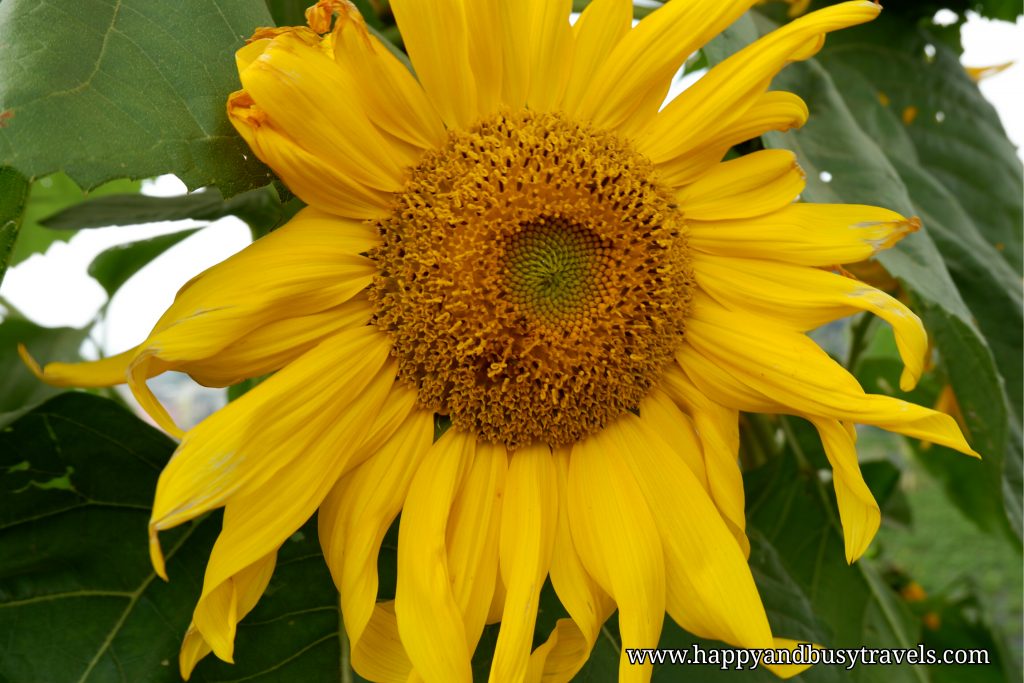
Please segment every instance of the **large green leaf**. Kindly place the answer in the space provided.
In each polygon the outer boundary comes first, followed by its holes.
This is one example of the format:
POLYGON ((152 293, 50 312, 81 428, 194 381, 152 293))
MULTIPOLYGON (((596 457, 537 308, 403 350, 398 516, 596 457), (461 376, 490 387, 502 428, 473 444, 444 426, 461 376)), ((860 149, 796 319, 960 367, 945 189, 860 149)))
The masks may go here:
MULTIPOLYGON (((1015 248, 1009 217, 1020 193, 988 195, 982 188, 972 210, 989 212, 973 217, 946 184, 960 188, 985 184, 982 173, 1020 175, 1019 163, 1006 156, 1010 146, 990 109, 944 45, 935 46, 942 58, 924 69, 926 56, 913 26, 891 25, 900 19, 882 16, 873 26, 852 29, 816 60, 791 66, 774 82, 777 87, 799 93, 808 103, 812 117, 799 132, 765 135, 766 145, 794 149, 809 177, 803 197, 809 201, 875 204, 922 217, 924 229, 877 257, 910 293, 937 347, 966 418, 972 444, 984 457, 981 463, 947 453, 927 460, 944 479, 951 496, 983 529, 1012 528, 1020 535, 1020 494, 1005 482, 1019 470, 1020 454, 1010 429, 1021 413, 1004 390, 1010 384, 1019 392, 1021 315, 1019 279, 1013 275, 1014 258, 1001 257, 992 244, 1002 239, 1005 252, 1015 248), (960 171, 954 158, 969 140, 997 160, 989 167, 968 160, 960 171), (911 123, 930 129, 912 137, 904 128, 904 107, 894 102, 912 92, 919 108, 911 123), (991 222, 998 236, 986 235, 977 227, 991 222), (979 135, 972 136, 969 121, 975 120, 979 135), (934 116, 940 110, 946 117, 941 123, 934 116)), ((1006 179, 992 179, 992 187, 1002 187, 1006 179)))
POLYGON ((173 172, 191 188, 216 184, 228 195, 267 184, 271 178, 267 169, 258 163, 226 119, 225 100, 238 86, 233 53, 257 27, 272 24, 263 3, 243 0, 193 0, 159 4, 146 0, 87 1, 72 3, 41 3, 30 0, 5 0, 0 6, 0 106, 7 124, 0 128, 0 158, 31 179, 62 170, 86 190, 118 177, 142 178, 173 172))
MULTIPOLYGON (((62 683, 74 681, 176 681, 174 666, 168 666, 187 620, 196 589, 193 581, 160 582, 149 567, 145 530, 156 477, 173 448, 171 441, 112 402, 79 392, 58 396, 18 420, 0 434, 0 578, 0 680, 62 683)), ((170 533, 165 541, 173 565, 179 565, 178 552, 192 547, 193 577, 201 570, 201 552, 210 546, 212 525, 202 531, 192 527, 170 533)))
POLYGON ((20 173, 10 167, 1 167, 0 172, 0 284, 2 282, 12 255, 23 219, 23 215, 29 192, 30 184, 20 173))
MULTIPOLYGON (((157 477, 175 444, 115 403, 84 393, 66 393, 48 401, 0 432, 0 612, 0 680, 21 683, 126 683, 178 681, 177 652, 199 593, 205 562, 218 526, 213 516, 162 535, 171 582, 160 582, 149 565, 146 525, 157 477)), ((314 521, 299 531, 281 548, 275 574, 260 605, 238 626, 235 666, 209 657, 198 666, 191 680, 206 683, 232 680, 346 682, 360 680, 346 667, 337 596, 320 551, 314 521)), ((393 538, 383 553, 393 566, 393 538)))

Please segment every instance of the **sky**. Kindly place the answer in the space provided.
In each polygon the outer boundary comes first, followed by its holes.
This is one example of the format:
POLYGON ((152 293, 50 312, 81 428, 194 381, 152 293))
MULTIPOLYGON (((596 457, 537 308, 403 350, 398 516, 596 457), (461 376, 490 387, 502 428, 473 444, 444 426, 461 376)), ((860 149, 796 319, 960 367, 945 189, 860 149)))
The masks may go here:
MULTIPOLYGON (((9 270, 0 289, 0 301, 7 301, 32 321, 47 327, 86 327, 108 302, 104 291, 85 271, 95 255, 114 245, 194 227, 200 224, 181 220, 177 222, 83 230, 67 243, 56 242, 44 255, 35 255, 9 270)), ((161 313, 170 305, 177 290, 193 276, 243 248, 250 241, 247 227, 236 219, 226 217, 180 243, 149 264, 116 293, 106 309, 102 324, 97 327, 92 345, 82 350, 92 357, 98 352, 108 355, 128 349, 143 340, 161 313)), ((1020 155, 1024 137, 1024 18, 1015 24, 986 20, 973 15, 964 26, 962 36, 965 49, 962 61, 967 66, 988 66, 1013 60, 1017 64, 981 83, 982 93, 993 103, 1020 155)), ((145 183, 144 193, 164 196, 185 193, 184 185, 171 175, 145 183)))

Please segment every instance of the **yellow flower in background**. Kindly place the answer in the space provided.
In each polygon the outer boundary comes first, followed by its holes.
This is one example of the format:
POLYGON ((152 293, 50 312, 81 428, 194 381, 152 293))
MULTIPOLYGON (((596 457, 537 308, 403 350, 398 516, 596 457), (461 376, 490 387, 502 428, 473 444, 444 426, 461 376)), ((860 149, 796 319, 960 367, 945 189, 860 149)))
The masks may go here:
POLYGON ((1009 61, 989 66, 973 67, 965 67, 965 70, 970 78, 977 83, 996 75, 1015 65, 1016 61, 1009 61))
MULTIPOLYGON (((898 399, 869 394, 804 333, 822 324, 862 310, 891 322, 905 367, 900 386, 911 389, 922 372, 927 341, 919 319, 893 297, 832 270, 838 264, 863 261, 917 228, 918 222, 878 207, 794 203, 805 183, 792 153, 770 149, 721 163, 729 147, 769 131, 801 126, 808 112, 800 97, 766 89, 783 65, 815 55, 828 32, 871 20, 880 10, 873 2, 846 2, 799 18, 725 60, 661 110, 673 76, 686 58, 744 13, 755 1, 673 0, 632 28, 630 0, 594 0, 572 26, 569 0, 391 1, 416 76, 371 35, 351 3, 325 0, 308 11, 310 27, 261 30, 236 56, 243 89, 229 96, 228 116, 251 147, 308 206, 286 225, 186 284, 144 343, 125 353, 96 363, 47 365, 41 376, 57 385, 104 386, 127 381, 147 412, 183 441, 159 480, 150 528, 153 565, 166 577, 157 534, 223 506, 224 520, 180 659, 184 676, 209 652, 231 662, 236 624, 254 606, 269 582, 278 549, 318 508, 321 543, 338 589, 355 670, 370 680, 469 681, 471 657, 486 623, 501 622, 490 676, 496 681, 569 680, 586 661, 603 623, 617 607, 624 647, 656 647, 665 612, 692 634, 751 649, 787 645, 771 631, 749 568, 738 445, 738 411, 796 414, 815 424, 831 461, 849 562, 863 554, 879 525, 879 510, 859 471, 853 424, 869 424, 973 454, 951 417, 898 399), (269 379, 183 435, 150 392, 145 380, 167 370, 185 371, 202 384, 221 387, 274 372, 269 379), (378 603, 377 559, 383 535, 400 513, 396 599, 378 603), (533 650, 539 591, 548 577, 569 615, 533 650), (435 443, 435 415, 446 415, 453 426, 435 443)), ((622 657, 621 680, 648 680, 651 665, 632 666, 622 657)))

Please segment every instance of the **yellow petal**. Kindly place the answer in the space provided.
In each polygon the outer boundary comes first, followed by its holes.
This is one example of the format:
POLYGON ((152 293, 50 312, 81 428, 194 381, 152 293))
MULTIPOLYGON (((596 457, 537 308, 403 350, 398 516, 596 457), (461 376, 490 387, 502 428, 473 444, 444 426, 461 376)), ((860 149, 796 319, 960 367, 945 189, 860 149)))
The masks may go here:
POLYGON ((660 112, 639 143, 639 149, 657 164, 684 154, 740 117, 767 88, 772 78, 789 62, 810 57, 819 47, 826 33, 872 20, 879 12, 881 7, 865 0, 838 4, 796 19, 750 45, 711 69, 706 75, 677 97, 660 112))
POLYGON ((303 148, 281 131, 278 127, 244 90, 229 95, 227 106, 228 119, 260 160, 270 166, 286 185, 307 204, 338 216, 359 219, 376 219, 388 214, 391 204, 391 194, 366 186, 350 175, 344 165, 303 148))
MULTIPOLYGON (((775 675, 784 680, 788 679, 810 668, 811 665, 799 665, 793 664, 769 665, 764 665, 775 675)), ((794 650, 807 642, 797 640, 775 637, 773 644, 774 649, 781 649, 794 650)), ((821 645, 811 644, 814 649, 821 649, 821 645)))
POLYGON ((658 431, 659 424, 644 419, 642 413, 640 419, 628 414, 619 421, 617 455, 625 461, 636 480, 660 533, 665 555, 667 586, 667 609, 674 620, 695 635, 747 648, 771 648, 772 638, 765 611, 743 552, 732 536, 706 492, 658 431))
POLYGON ((490 607, 488 611, 486 622, 488 625, 497 623, 501 621, 501 616, 504 611, 506 592, 505 587, 499 572, 495 584, 495 588, 490 607))
POLYGON ((849 563, 854 562, 865 552, 879 528, 881 516, 879 507, 865 481, 861 472, 855 446, 855 432, 836 420, 813 418, 811 420, 817 429, 833 471, 833 482, 844 533, 846 558, 849 563))
POLYGON ((209 361, 214 368, 203 366, 198 375, 210 370, 213 384, 216 377, 237 379, 265 374, 282 358, 294 357, 308 341, 354 321, 361 314, 355 306, 341 309, 329 319, 312 317, 300 323, 289 320, 340 306, 372 281, 373 262, 357 254, 372 247, 379 239, 368 226, 332 217, 312 209, 305 209, 286 225, 211 268, 182 287, 170 308, 163 314, 146 341, 131 350, 100 361, 74 364, 51 363, 41 370, 24 351, 22 356, 44 381, 59 386, 107 386, 128 381, 130 370, 138 379, 132 389, 162 427, 173 433, 180 433, 146 387, 144 380, 170 369, 190 372, 190 363, 209 361), (298 335, 293 349, 274 328, 285 326, 298 335), (251 334, 275 346, 261 351, 245 340, 251 334), (238 353, 217 357, 225 348, 235 344, 238 353))
POLYGON ((339 14, 333 33, 333 55, 335 60, 357 86, 367 118, 384 131, 421 149, 440 147, 446 137, 443 122, 414 76, 375 36, 370 35, 361 14, 354 9, 339 14))
POLYGON ((602 625, 614 610, 614 603, 586 571, 575 547, 570 528, 567 492, 570 448, 555 449, 553 456, 558 484, 558 517, 550 573, 552 585, 571 618, 558 620, 548 640, 531 655, 527 679, 531 681, 569 681, 578 672, 589 657, 602 625))
POLYGON ((138 347, 110 357, 96 361, 77 363, 52 362, 43 367, 31 356, 28 350, 22 343, 17 346, 20 358, 37 378, 53 386, 60 387, 104 387, 126 382, 128 366, 138 351, 138 347))
POLYGON ((377 560, 384 535, 401 510, 412 478, 431 444, 433 436, 433 412, 425 410, 411 411, 398 429, 381 449, 335 486, 322 505, 318 516, 320 537, 325 557, 341 596, 342 613, 355 660, 371 659, 356 656, 363 648, 362 637, 372 617, 378 590, 377 560))
POLYGON ((441 117, 449 128, 463 128, 471 124, 478 116, 476 82, 470 61, 469 34, 464 3, 459 0, 438 0, 428 3, 417 0, 392 0, 391 6, 406 48, 419 79, 441 117))
POLYGON ((779 210, 793 202, 804 188, 804 174, 797 164, 795 155, 787 150, 762 150, 720 164, 686 187, 677 194, 677 199, 688 219, 705 220, 737 219, 755 217, 779 210))
POLYGON ((196 663, 211 650, 222 660, 233 663, 233 648, 237 623, 253 609, 269 583, 276 563, 277 546, 263 557, 243 567, 228 580, 220 583, 201 597, 194 611, 193 621, 182 647, 179 663, 184 678, 188 677, 196 663), (197 634, 205 643, 204 647, 195 642, 197 634))
POLYGON ((189 431, 159 478, 150 525, 151 549, 155 566, 163 576, 157 534, 222 505, 231 497, 253 494, 266 484, 288 486, 298 477, 318 474, 289 471, 289 465, 306 461, 345 460, 330 450, 335 448, 351 454, 353 449, 339 446, 359 441, 359 430, 374 418, 395 379, 394 367, 386 363, 390 345, 385 337, 371 328, 358 328, 329 339, 189 431), (339 357, 352 360, 338 363, 339 357))
POLYGON ((907 219, 896 213, 879 207, 835 204, 795 204, 767 215, 739 220, 688 221, 691 232, 690 243, 697 250, 728 256, 779 260, 800 265, 825 266, 862 261, 891 246, 908 234, 920 228, 920 222, 915 218, 907 219))
POLYGON ((572 0, 520 0, 532 6, 531 29, 528 35, 530 42, 530 67, 531 77, 527 103, 530 109, 536 111, 545 111, 558 108, 572 67, 573 35, 569 20, 572 4, 572 0))
POLYGON ((727 27, 753 4, 753 0, 676 0, 666 4, 645 18, 619 42, 598 70, 580 106, 579 115, 600 127, 623 130, 627 135, 648 124, 666 97, 673 77, 688 56, 727 27))
POLYGON ((504 58, 501 38, 503 27, 500 2, 489 0, 484 2, 466 1, 465 8, 469 38, 470 64, 472 68, 477 91, 478 115, 482 118, 497 112, 501 105, 502 99, 504 58))
POLYGON ((269 46, 271 42, 271 37, 264 37, 266 38, 252 39, 236 51, 235 56, 236 67, 239 72, 249 67, 269 46))
POLYGON ((691 417, 699 437, 707 473, 708 485, 712 498, 745 555, 749 557, 750 547, 745 531, 745 509, 743 484, 738 457, 739 446, 738 411, 715 402, 694 386, 679 366, 673 364, 667 368, 662 378, 661 386, 685 413, 691 417))
POLYGON ((912 390, 922 373, 928 350, 927 335, 919 318, 902 303, 885 293, 855 279, 817 269, 758 259, 747 259, 695 254, 694 269, 700 287, 725 307, 738 311, 754 309, 763 315, 770 316, 780 324, 801 331, 806 331, 861 310, 877 315, 893 325, 897 347, 906 366, 900 381, 901 390, 912 390))
POLYGON ((560 109, 570 115, 574 114, 588 87, 617 44, 630 31, 632 16, 632 0, 595 0, 587 5, 573 26, 574 46, 570 72, 560 109))
MULTIPOLYGON (((665 557, 657 524, 648 508, 646 497, 623 460, 623 432, 620 420, 575 445, 570 460, 568 484, 569 521, 574 542, 587 571, 618 604, 620 632, 623 644, 633 648, 654 648, 659 640, 665 613, 666 589, 665 557)), ((649 681, 653 665, 631 666, 623 650, 620 656, 619 681, 649 681)))
POLYGON ((702 449, 690 417, 679 409, 668 395, 659 388, 653 388, 639 406, 639 413, 645 424, 652 425, 653 431, 661 435, 662 439, 671 445, 673 451, 680 460, 684 462, 705 492, 709 491, 708 473, 702 449))
POLYGON ((501 44, 503 77, 502 78, 502 102, 512 110, 524 107, 529 93, 531 61, 530 40, 526 39, 532 28, 533 3, 520 0, 492 0, 497 2, 501 29, 497 37, 501 44))
POLYGON ((685 153, 659 162, 655 165, 662 182, 674 187, 682 187, 700 177, 703 173, 717 165, 729 149, 735 145, 760 136, 769 131, 785 131, 803 126, 808 118, 808 108, 801 98, 791 93, 780 91, 769 91, 758 96, 742 116, 724 125, 713 134, 699 141, 696 146, 685 153))
MULTIPOLYGON (((245 612, 236 613, 233 603, 239 582, 269 557, 309 518, 344 472, 363 455, 360 448, 351 448, 352 444, 358 444, 358 427, 373 422, 394 381, 394 368, 388 368, 363 392, 359 404, 349 409, 345 419, 338 420, 311 445, 293 456, 290 467, 250 493, 233 495, 227 503, 222 529, 208 561, 203 588, 193 619, 196 627, 220 658, 230 661, 236 624, 245 612)), ((248 611, 258 598, 257 594, 245 600, 237 599, 248 611)))
POLYGON ((462 614, 453 594, 449 571, 446 535, 451 507, 475 455, 475 437, 450 428, 430 450, 415 475, 404 507, 399 529, 398 568, 395 607, 401 640, 416 671, 427 680, 450 681, 454 683, 472 681, 470 657, 462 614))
POLYGON ((213 595, 198 604, 194 612, 193 619, 185 635, 179 655, 179 668, 183 678, 188 681, 194 668, 202 658, 215 650, 218 657, 233 664, 233 643, 237 623, 253 609, 265 590, 273 573, 276 562, 276 550, 241 571, 228 582, 220 585, 213 595), (215 628, 209 629, 210 637, 205 636, 197 624, 213 619, 215 628))
POLYGON ((201 358, 191 362, 185 361, 175 365, 175 369, 186 373, 203 386, 218 387, 233 385, 249 378, 259 377, 279 370, 308 351, 327 337, 347 329, 366 325, 374 312, 366 296, 358 295, 351 300, 322 312, 304 316, 275 320, 254 330, 209 358, 201 358))
POLYGON ((199 661, 209 654, 212 650, 199 631, 195 629, 194 625, 190 624, 183 641, 179 654, 179 671, 184 680, 189 680, 192 672, 199 661))
POLYGON ((969 77, 977 83, 990 77, 996 75, 1013 66, 1017 63, 1013 60, 989 66, 975 67, 964 67, 969 77))
POLYGON ((274 38, 263 53, 239 74, 244 89, 277 130, 300 147, 320 157, 366 187, 387 192, 399 191, 402 187, 404 167, 416 161, 401 153, 401 148, 390 145, 352 94, 361 92, 353 75, 337 65, 318 45, 312 45, 290 32, 274 38))
POLYGON ((498 549, 500 533, 501 504, 508 465, 508 458, 505 446, 477 442, 475 455, 451 508, 447 530, 448 557, 447 566, 453 596, 461 612, 468 652, 474 651, 481 635, 490 607, 498 574, 498 549))
POLYGON ((529 105, 530 109, 540 111, 553 109, 558 105, 564 92, 572 65, 573 38, 569 18, 572 5, 571 0, 489 0, 478 4, 487 5, 493 4, 496 9, 499 30, 494 35, 502 53, 502 103, 513 110, 529 105))
POLYGON ((896 398, 866 394, 854 378, 805 335, 785 328, 757 315, 728 311, 702 295, 694 298, 691 318, 688 322, 686 347, 690 347, 713 367, 701 368, 685 350, 677 357, 692 381, 718 400, 723 398, 739 409, 766 412, 785 412, 825 417, 861 424, 870 424, 905 435, 943 445, 967 454, 977 456, 965 441, 954 419, 946 415, 896 398), (742 389, 729 388, 730 381, 742 389), (753 329, 759 331, 755 336, 748 332, 753 329), (745 401, 744 392, 753 398, 745 401))
POLYGON ((352 663, 355 670, 370 680, 385 683, 405 683, 411 679, 412 665, 403 647, 399 634, 393 600, 376 604, 358 645, 352 649, 352 663))
POLYGON ((549 569, 557 524, 558 504, 557 477, 549 446, 539 445, 519 449, 511 456, 502 511, 500 538, 500 564, 503 581, 507 589, 505 606, 490 673, 490 681, 522 681, 526 675, 532 644, 540 593, 549 569))
POLYGON ((676 353, 677 364, 691 383, 697 387, 697 391, 711 399, 716 403, 734 409, 748 412, 775 413, 785 409, 780 404, 745 384, 726 367, 702 354, 691 343, 684 343, 676 353))

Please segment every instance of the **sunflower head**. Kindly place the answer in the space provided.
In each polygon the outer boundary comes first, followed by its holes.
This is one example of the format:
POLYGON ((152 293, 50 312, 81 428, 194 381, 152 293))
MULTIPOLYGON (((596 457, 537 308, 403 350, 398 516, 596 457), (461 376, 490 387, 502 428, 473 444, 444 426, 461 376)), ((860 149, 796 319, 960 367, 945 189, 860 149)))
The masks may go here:
MULTIPOLYGON (((861 422, 972 453, 950 416, 865 390, 805 333, 840 317, 867 310, 891 323, 905 367, 901 387, 911 388, 923 372, 927 343, 922 323, 905 305, 836 267, 869 258, 919 227, 918 221, 875 206, 801 204, 804 176, 790 152, 764 150, 722 162, 727 150, 764 132, 802 126, 808 109, 796 95, 767 89, 778 70, 819 50, 827 32, 871 20, 880 10, 874 2, 846 2, 798 18, 725 60, 666 105, 668 87, 685 58, 737 19, 755 1, 671 0, 633 28, 631 0, 593 0, 572 25, 569 0, 390 0, 415 72, 371 34, 350 2, 323 0, 307 12, 309 27, 261 30, 235 55, 243 88, 228 97, 228 117, 250 146, 308 206, 285 225, 190 282, 139 347, 98 363, 35 368, 49 382, 98 386, 126 381, 161 426, 177 429, 144 382, 165 370, 180 370, 211 386, 271 374, 266 381, 189 431, 161 476, 150 526, 154 564, 164 571, 157 534, 221 506, 227 508, 180 661, 185 675, 209 652, 230 661, 236 625, 266 589, 279 546, 319 508, 320 539, 339 593, 354 667, 372 681, 470 681, 472 655, 487 623, 501 622, 491 670, 492 681, 569 680, 584 666, 604 622, 616 608, 624 647, 655 648, 665 613, 693 635, 747 648, 792 647, 773 635, 749 567, 738 430, 739 411, 796 414, 815 425, 830 463, 850 562, 863 554, 879 525, 880 511, 859 470, 853 425, 861 422), (395 600, 378 596, 377 559, 385 533, 400 515, 395 600), (540 591, 548 578, 568 614, 533 648, 540 591), (452 428, 435 440, 436 416, 450 416, 452 428)), ((621 680, 648 680, 651 665, 634 666, 622 652, 621 680)))

